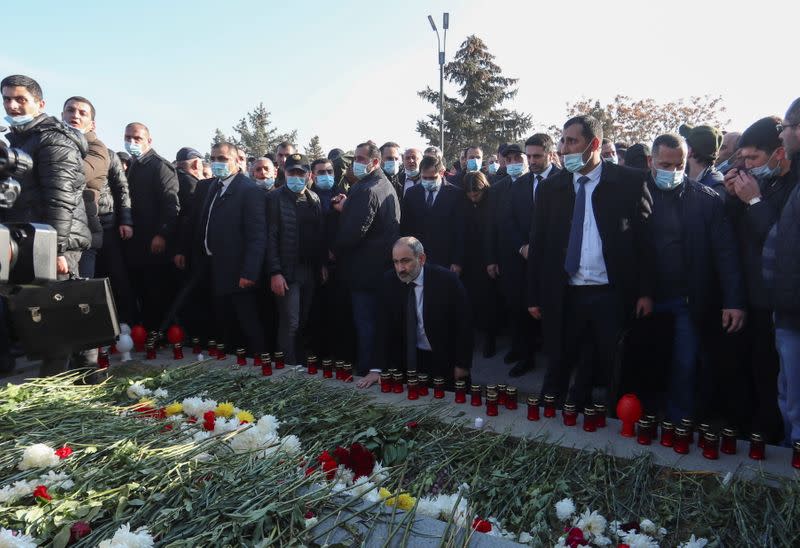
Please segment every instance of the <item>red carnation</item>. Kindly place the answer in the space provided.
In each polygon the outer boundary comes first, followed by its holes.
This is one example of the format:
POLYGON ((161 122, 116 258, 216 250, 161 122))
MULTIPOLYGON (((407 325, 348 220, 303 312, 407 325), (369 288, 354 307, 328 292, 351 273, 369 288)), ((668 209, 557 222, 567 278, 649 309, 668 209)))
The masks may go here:
POLYGON ((37 499, 41 500, 48 501, 52 500, 52 496, 47 492, 47 487, 43 485, 40 485, 35 488, 33 492, 33 496, 37 499))
POLYGON ((307 477, 314 473, 317 469, 316 467, 311 467, 305 470, 305 477, 307 477))
POLYGON ((354 472, 354 479, 371 475, 375 464, 375 456, 365 447, 358 443, 352 443, 350 451, 350 464, 349 468, 354 472))
POLYGON ((488 533, 492 531, 492 526, 490 522, 479 518, 475 518, 472 525, 472 529, 478 532, 483 533, 488 533))
POLYGON ((304 515, 304 519, 310 519, 315 517, 316 515, 312 510, 308 510, 304 515))
POLYGON ((333 452, 333 457, 337 463, 349 467, 350 454, 348 450, 342 447, 336 447, 333 452))
POLYGON ((418 427, 419 425, 420 424, 416 421, 410 421, 406 423, 406 427, 410 429, 413 429, 418 427))
POLYGON ((55 453, 60 459, 64 459, 70 456, 73 452, 71 448, 66 445, 64 445, 64 446, 60 448, 55 450, 55 453))
POLYGON ((328 480, 332 480, 335 476, 338 467, 337 463, 333 460, 322 461, 322 469, 326 476, 328 480))
POLYGON ((620 543, 617 548, 630 548, 630 546, 629 545, 624 543, 620 543))
POLYGON ((208 431, 213 431, 215 424, 215 411, 206 411, 203 416, 204 420, 204 429, 208 431))
POLYGON ((78 521, 73 524, 70 529, 70 542, 75 542, 84 537, 90 534, 92 530, 88 522, 84 521, 78 521))
POLYGON ((573 527, 569 529, 566 541, 566 544, 572 548, 576 548, 580 545, 585 545, 586 542, 583 531, 579 528, 573 527))

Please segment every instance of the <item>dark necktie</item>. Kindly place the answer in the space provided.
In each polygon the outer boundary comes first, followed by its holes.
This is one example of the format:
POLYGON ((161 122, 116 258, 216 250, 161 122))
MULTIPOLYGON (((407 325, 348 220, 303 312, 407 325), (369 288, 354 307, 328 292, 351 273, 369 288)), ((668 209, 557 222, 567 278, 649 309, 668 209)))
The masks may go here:
POLYGON ((426 206, 429 210, 433 205, 434 199, 434 195, 433 191, 428 191, 428 193, 426 201, 426 206))
POLYGON ((578 271, 580 262, 581 254, 584 219, 585 217, 586 193, 585 185, 590 179, 585 176, 581 176, 578 180, 578 189, 576 194, 565 262, 565 270, 569 275, 573 275, 578 271))
POLYGON ((406 338, 406 370, 416 370, 417 360, 417 321, 416 298, 415 289, 416 283, 412 281, 406 285, 407 296, 406 297, 405 324, 406 338))
POLYGON ((542 176, 543 175, 539 174, 535 176, 535 180, 533 186, 533 191, 532 189, 533 195, 533 200, 535 204, 535 202, 536 192, 538 188, 538 186, 541 182, 542 180, 542 176))

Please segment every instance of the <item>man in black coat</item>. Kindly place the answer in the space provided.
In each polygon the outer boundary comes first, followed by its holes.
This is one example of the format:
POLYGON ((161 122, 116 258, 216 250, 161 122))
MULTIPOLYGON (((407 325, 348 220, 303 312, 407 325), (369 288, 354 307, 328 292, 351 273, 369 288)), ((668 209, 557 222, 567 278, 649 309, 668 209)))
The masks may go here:
MULTIPOLYGON (((652 165, 647 184, 653 203, 653 213, 648 225, 651 261, 655 265, 654 288, 655 313, 670 315, 673 324, 672 357, 666 392, 666 415, 672 421, 695 417, 695 394, 698 383, 698 361, 702 353, 706 355, 722 332, 735 333, 743 327, 746 302, 744 283, 735 238, 721 199, 714 190, 685 176, 687 146, 679 135, 665 134, 655 139, 652 146, 652 165)), ((711 378, 699 392, 707 397, 711 383, 723 381, 711 378)), ((727 370, 725 374, 735 374, 739 372, 727 370)))
POLYGON ((378 312, 378 291, 382 274, 390 267, 391 249, 398 236, 400 217, 400 207, 396 193, 380 168, 380 151, 373 143, 362 143, 356 147, 351 168, 357 181, 350 189, 347 196, 340 194, 335 197, 334 209, 341 213, 334 249, 334 253, 342 275, 351 291, 354 321, 358 343, 357 371, 363 375, 372 368, 375 335, 378 312))
POLYGON ((192 268, 206 268, 210 275, 210 284, 214 296, 218 341, 223 341, 231 349, 240 342, 240 333, 244 335, 247 349, 253 354, 264 352, 264 335, 257 310, 255 293, 265 255, 267 231, 265 212, 265 193, 239 169, 236 146, 223 142, 212 147, 212 171, 215 176, 209 187, 195 227, 195 244, 200 251, 199 256, 193 263, 192 268))
POLYGON ((464 191, 444 181, 444 166, 437 157, 426 156, 420 162, 421 184, 410 189, 403 200, 400 230, 401 236, 412 236, 425 243, 428 263, 439 265, 460 275, 464 259, 464 212, 466 205, 466 197, 464 191))
POLYGON ((580 407, 593 401, 610 404, 615 373, 613 367, 618 335, 626 318, 634 311, 640 316, 652 312, 652 265, 647 262, 647 236, 644 226, 649 201, 641 172, 601 161, 602 124, 592 116, 578 116, 566 121, 563 133, 564 171, 542 185, 538 192, 531 241, 529 311, 534 318, 542 320, 543 337, 548 363, 542 393, 564 398, 572 366, 579 362, 577 352, 591 344, 595 348, 594 359, 581 361, 568 399, 580 407), (594 399, 591 395, 593 385, 600 388, 594 399))
POLYGON ((174 285, 174 272, 171 268, 172 255, 167 249, 167 245, 174 247, 179 213, 178 191, 179 187, 175 168, 152 148, 152 139, 148 128, 143 124, 134 121, 125 127, 125 147, 133 158, 127 174, 132 207, 132 215, 135 230, 131 238, 123 242, 134 297, 139 307, 138 318, 148 330, 157 330, 173 297, 174 285))
POLYGON ((399 200, 402 201, 405 178, 405 174, 403 170, 403 161, 399 144, 390 141, 385 143, 380 147, 381 157, 381 168, 395 190, 399 200))
POLYGON ((423 244, 413 237, 403 237, 398 240, 391 251, 395 270, 385 273, 381 288, 381 311, 379 324, 376 367, 356 385, 364 389, 379 381, 380 370, 392 368, 430 374, 431 378, 442 377, 452 386, 452 381, 467 378, 472 362, 473 336, 468 302, 464 287, 454 273, 435 265, 427 264, 423 244))
POLYGON ((319 197, 309 189, 311 167, 306 156, 299 154, 292 154, 287 157, 284 168, 287 183, 268 197, 268 237, 267 260, 271 290, 276 297, 279 313, 278 348, 284 353, 285 363, 292 365, 301 365, 305 360, 302 337, 298 336, 306 327, 318 278, 326 282, 327 273, 323 262, 327 254, 324 237, 324 220, 319 197))

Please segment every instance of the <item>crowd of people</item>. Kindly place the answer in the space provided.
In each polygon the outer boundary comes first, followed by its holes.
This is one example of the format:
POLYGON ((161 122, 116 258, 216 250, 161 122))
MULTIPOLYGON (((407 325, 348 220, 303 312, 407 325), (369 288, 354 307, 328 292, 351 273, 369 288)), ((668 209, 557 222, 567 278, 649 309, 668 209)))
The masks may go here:
POLYGON ((58 232, 58 276, 109 277, 121 321, 161 332, 176 322, 191 336, 255 354, 281 352, 287 364, 302 364, 309 354, 354 362, 361 387, 373 385, 387 369, 412 370, 446 379, 447 384, 469 379, 476 333, 483 358, 495 356, 499 334, 508 332, 511 344, 503 359, 512 378, 543 367, 542 394, 579 407, 612 403, 624 390, 638 393, 648 411, 674 422, 686 418, 735 426, 741 433, 758 432, 773 444, 800 441, 800 209, 800 98, 789 106, 783 119, 767 115, 739 133, 704 125, 684 125, 647 143, 615 143, 604 137, 601 122, 587 114, 568 119, 558 140, 542 133, 485 152, 478 142, 461 151, 459 160, 448 169, 438 147, 418 148, 366 140, 349 151, 334 148, 325 157, 309 158, 286 141, 260 158, 227 141, 214 144, 209 155, 185 146, 172 162, 157 153, 147 125, 133 121, 124 128, 125 152, 112 152, 97 136, 93 102, 79 95, 65 100, 60 118, 45 114, 42 88, 30 77, 13 74, 0 82, 9 129, 5 139, 32 155, 35 167, 25 178, 19 199, 3 220, 47 223, 58 232))

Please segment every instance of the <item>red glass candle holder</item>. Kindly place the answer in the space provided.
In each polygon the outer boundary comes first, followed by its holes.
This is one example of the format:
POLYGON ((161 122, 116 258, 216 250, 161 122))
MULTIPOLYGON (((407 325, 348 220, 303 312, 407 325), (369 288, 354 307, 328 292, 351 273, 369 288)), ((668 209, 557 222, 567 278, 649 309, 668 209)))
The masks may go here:
POLYGON ((711 432, 705 432, 704 436, 704 440, 702 453, 704 458, 711 460, 717 460, 719 457, 719 439, 717 435, 711 432))
POLYGON ((216 345, 217 350, 216 359, 219 360, 225 360, 226 358, 225 349, 225 345, 221 343, 216 345))
POLYGON ((576 426, 577 422, 577 417, 578 413, 575 405, 570 403, 565 403, 562 410, 562 417, 564 426, 576 426))
POLYGON ((200 339, 196 337, 195 337, 191 339, 192 345, 192 353, 195 355, 202 353, 202 349, 200 343, 200 339))
POLYGON ((477 407, 482 406, 482 390, 480 385, 473 384, 471 387, 471 395, 470 402, 471 406, 475 406, 477 407))
POLYGON ((540 420, 539 399, 538 397, 532 395, 527 397, 527 419, 530 421, 536 421, 540 420))
POLYGON ((498 406, 505 406, 507 397, 507 384, 497 384, 497 400, 498 406))
POLYGON ((316 356, 309 356, 307 359, 307 373, 310 375, 316 375, 318 372, 318 367, 317 360, 316 356))
POLYGON ((110 362, 109 359, 109 353, 104 350, 100 350, 98 353, 98 357, 97 362, 98 368, 103 369, 109 367, 110 362))
POLYGON ((152 343, 148 343, 146 346, 146 358, 147 360, 151 360, 156 359, 156 351, 155 347, 152 343))
POLYGON ((247 366, 246 352, 244 348, 240 348, 236 350, 237 361, 237 365, 240 366, 247 366))
POLYGON ((433 393, 435 399, 442 399, 445 397, 445 393, 444 388, 445 382, 444 378, 440 377, 436 377, 434 380, 434 388, 433 393))
POLYGON ((429 375, 420 373, 418 376, 418 393, 420 397, 425 397, 429 395, 429 375))
POLYGON ((217 344, 215 340, 211 338, 208 342, 208 353, 209 357, 216 358, 217 356, 217 344))
POLYGON ((621 435, 625 437, 634 437, 636 433, 635 428, 637 421, 642 418, 642 405, 638 398, 635 394, 628 393, 623 395, 619 400, 617 404, 616 411, 617 416, 622 422, 621 435))
POLYGON ((322 364, 323 378, 329 379, 333 378, 333 361, 329 359, 323 359, 322 364))
POLYGON ((466 383, 463 381, 455 381, 455 403, 462 404, 466 403, 466 383))
POLYGON ((274 366, 276 370, 284 369, 285 367, 285 363, 284 356, 283 352, 275 352, 274 357, 274 366))
POLYGON ((721 452, 725 454, 734 455, 737 451, 737 433, 735 429, 731 428, 723 428, 721 435, 721 452))
POLYGON ((584 412, 583 430, 587 432, 596 432, 597 427, 596 422, 596 410, 592 407, 586 407, 584 412))
POLYGON ((253 366, 255 367, 259 367, 263 365, 263 360, 261 356, 263 355, 259 354, 254 354, 253 361, 253 366))
POLYGON ((179 360, 184 358, 183 350, 182 348, 182 344, 180 343, 174 343, 173 346, 173 357, 175 360, 179 360))
POLYGON ((692 420, 687 418, 683 418, 685 419, 681 419, 681 427, 687 430, 689 443, 692 444, 694 441, 694 424, 692 420))
POLYGON ((418 379, 410 379, 408 382, 408 387, 407 400, 415 400, 419 399, 418 388, 418 379))
POLYGON ((691 443, 689 433, 686 428, 678 427, 675 431, 673 447, 674 451, 679 454, 688 454, 691 443))
POLYGON ((669 421, 663 421, 661 425, 661 432, 660 445, 667 447, 672 447, 674 444, 675 426, 669 421))
POLYGON ((793 452, 791 461, 791 465, 793 468, 800 469, 800 441, 795 441, 793 444, 793 452))
POLYGON ((506 390, 506 398, 505 405, 506 409, 510 410, 514 410, 518 409, 518 392, 516 387, 509 386, 506 390))
POLYGON ((335 380, 342 380, 342 375, 344 363, 344 361, 340 360, 336 360, 334 363, 334 376, 335 380))
POLYGON ((655 415, 649 414, 651 415, 645 415, 643 418, 648 421, 650 425, 651 436, 651 440, 658 440, 658 424, 657 419, 655 415))
POLYGON ((393 374, 392 385, 392 393, 404 393, 403 373, 398 372, 393 374))
POLYGON ((261 366, 262 376, 270 376, 273 374, 272 365, 270 360, 266 360, 265 362, 264 360, 261 366))
POLYGON ((544 395, 544 409, 543 414, 545 418, 556 418, 556 407, 555 403, 556 399, 554 395, 544 395))
POLYGON ((710 424, 702 423, 697 426, 697 444, 699 449, 703 449, 705 445, 705 435, 710 429, 710 424))
POLYGON ((602 404, 594 404, 595 412, 595 422, 597 428, 605 428, 606 426, 607 410, 606 405, 602 404))
POLYGON ((754 432, 750 437, 750 442, 749 457, 753 460, 765 460, 765 442, 763 436, 754 432))
POLYGON ((345 363, 343 367, 343 382, 349 383, 353 381, 353 368, 351 363, 345 363))
POLYGON ((116 344, 112 344, 110 347, 108 352, 110 356, 111 355, 117 354, 119 353, 116 347, 116 344))
POLYGON ((393 382, 392 381, 391 374, 387 372, 382 372, 380 375, 380 391, 383 393, 392 393, 392 386, 393 382))
POLYGON ((641 445, 651 445, 652 441, 652 437, 651 424, 649 420, 645 419, 640 419, 637 423, 637 442, 641 445))
POLYGON ((487 416, 498 416, 499 412, 499 408, 497 400, 498 396, 496 392, 487 393, 486 400, 486 412, 487 416))

